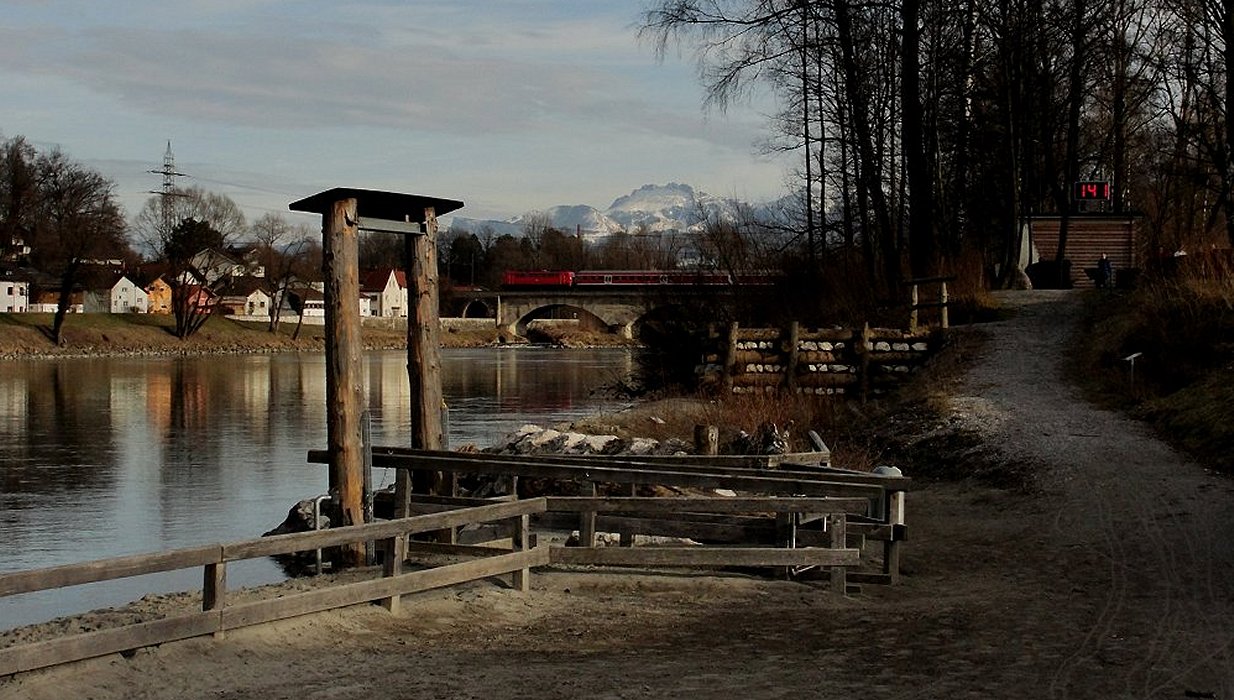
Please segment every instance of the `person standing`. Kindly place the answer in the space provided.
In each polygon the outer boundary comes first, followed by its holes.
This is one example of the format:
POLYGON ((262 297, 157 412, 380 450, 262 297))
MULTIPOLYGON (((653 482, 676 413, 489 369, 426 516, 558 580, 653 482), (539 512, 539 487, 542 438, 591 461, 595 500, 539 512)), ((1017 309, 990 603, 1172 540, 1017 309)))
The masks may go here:
POLYGON ((1096 284, 1097 288, 1106 288, 1112 286, 1113 278, 1113 270, 1112 263, 1104 251, 1101 255, 1097 265, 1096 284))

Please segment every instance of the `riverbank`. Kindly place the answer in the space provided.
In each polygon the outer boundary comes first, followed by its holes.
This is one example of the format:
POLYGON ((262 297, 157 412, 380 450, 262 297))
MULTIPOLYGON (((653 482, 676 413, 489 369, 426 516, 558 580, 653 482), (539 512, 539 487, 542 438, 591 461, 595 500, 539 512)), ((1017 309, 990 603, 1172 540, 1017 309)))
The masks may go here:
MULTIPOLYGON (((790 696, 1067 698, 1080 697, 1230 697, 1234 690, 1234 640, 1226 622, 1233 613, 1234 550, 1227 535, 1234 519, 1234 483, 1198 466, 1159 442, 1140 424, 1086 403, 1063 370, 1082 311, 1077 296, 1063 292, 1034 292, 1006 298, 1020 313, 982 330, 960 330, 983 336, 957 364, 962 372, 940 385, 929 414, 901 416, 890 426, 917 460, 898 463, 916 480, 906 508, 909 530, 898 587, 864 586, 860 594, 840 597, 811 581, 767 581, 736 573, 651 574, 569 569, 537 571, 530 594, 490 582, 406 597, 402 616, 366 605, 227 634, 226 640, 199 639, 37 672, 0 682, 3 697, 42 700, 77 695, 108 699, 254 697, 289 700, 346 689, 374 698, 463 697, 603 697, 648 698, 730 695, 761 699, 790 696), (1004 464, 1016 479, 991 479, 971 468, 982 454, 992 470, 1004 464)), ((632 415, 634 424, 660 424, 632 415)))
MULTIPOLYGON (((296 324, 284 323, 277 332, 270 332, 264 323, 244 322, 221 316, 212 317, 197 333, 187 339, 178 339, 174 333, 174 317, 158 315, 118 314, 74 314, 66 316, 60 345, 53 344, 50 338, 52 314, 0 314, 0 359, 99 356, 147 356, 274 353, 281 352, 320 352, 324 350, 325 330, 322 325, 303 325, 296 334, 296 324)), ((485 330, 468 330, 448 327, 440 334, 443 348, 466 348, 489 347, 527 343, 525 339, 498 332, 496 328, 485 330)), ((631 345, 632 341, 610 334, 579 332, 557 334, 545 340, 561 347, 619 347, 631 345)), ((367 326, 361 330, 365 348, 371 350, 402 349, 406 347, 406 332, 396 329, 367 326)))

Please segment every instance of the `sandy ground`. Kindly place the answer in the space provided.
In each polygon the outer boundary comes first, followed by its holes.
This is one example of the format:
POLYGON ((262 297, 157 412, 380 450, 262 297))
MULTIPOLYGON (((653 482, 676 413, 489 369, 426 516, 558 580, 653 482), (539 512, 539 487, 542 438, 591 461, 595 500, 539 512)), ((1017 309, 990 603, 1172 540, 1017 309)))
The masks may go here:
POLYGON ((1085 404, 1059 370, 1079 305, 1066 293, 1034 292, 1007 298, 1021 310, 1017 318, 987 327, 993 339, 967 372, 942 423, 950 429, 977 431, 1008 458, 1033 470, 1032 489, 1003 490, 973 483, 928 484, 910 494, 904 583, 896 587, 866 586, 860 596, 838 597, 819 584, 698 575, 655 576, 556 570, 535 576, 529 595, 490 581, 406 598, 401 617, 368 605, 230 633, 224 641, 193 640, 0 680, 0 698, 263 698, 479 698, 852 697, 879 698, 1234 698, 1234 482, 1190 463, 1149 435, 1143 426, 1085 404))

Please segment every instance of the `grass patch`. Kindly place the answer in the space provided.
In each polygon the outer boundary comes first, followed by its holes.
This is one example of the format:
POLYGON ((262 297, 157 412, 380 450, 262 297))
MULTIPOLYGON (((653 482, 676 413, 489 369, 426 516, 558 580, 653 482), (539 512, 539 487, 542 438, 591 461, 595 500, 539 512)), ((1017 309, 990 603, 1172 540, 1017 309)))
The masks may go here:
POLYGON ((1141 288, 1132 292, 1092 295, 1084 328, 1077 339, 1072 372, 1091 398, 1102 405, 1125 411, 1152 424, 1164 439, 1210 465, 1234 473, 1234 425, 1229 418, 1234 395, 1234 279, 1204 270, 1186 270, 1179 273, 1147 280, 1141 288), (1129 357, 1136 353, 1133 373, 1129 357))

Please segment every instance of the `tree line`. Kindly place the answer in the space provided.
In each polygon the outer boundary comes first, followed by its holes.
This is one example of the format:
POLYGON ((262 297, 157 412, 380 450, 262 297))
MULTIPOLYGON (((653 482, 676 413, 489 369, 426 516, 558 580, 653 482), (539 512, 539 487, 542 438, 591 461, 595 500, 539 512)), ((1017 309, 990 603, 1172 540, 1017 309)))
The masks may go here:
POLYGON ((794 179, 801 194, 790 230, 798 257, 814 265, 838 256, 859 261, 870 285, 892 294, 907 274, 920 278, 948 272, 965 253, 978 254, 987 268, 1007 275, 1021 243, 1024 218, 1042 213, 1062 216, 1058 259, 1066 256, 1067 221, 1078 211, 1070 189, 1079 180, 1105 180, 1113 184, 1109 212, 1142 214, 1146 246, 1170 250, 1217 242, 1234 245, 1234 122, 1226 118, 1229 97, 1234 90, 1234 4, 1215 0, 1010 0, 994 3, 971 0, 659 0, 643 15, 640 34, 662 52, 681 46, 694 51, 708 106, 719 108, 769 94, 778 106, 764 147, 798 154, 794 179))

